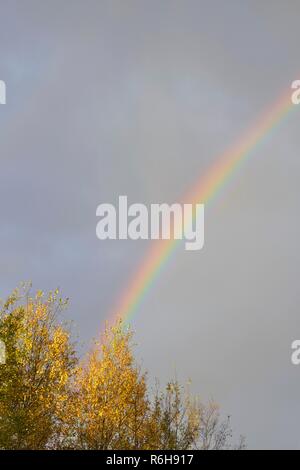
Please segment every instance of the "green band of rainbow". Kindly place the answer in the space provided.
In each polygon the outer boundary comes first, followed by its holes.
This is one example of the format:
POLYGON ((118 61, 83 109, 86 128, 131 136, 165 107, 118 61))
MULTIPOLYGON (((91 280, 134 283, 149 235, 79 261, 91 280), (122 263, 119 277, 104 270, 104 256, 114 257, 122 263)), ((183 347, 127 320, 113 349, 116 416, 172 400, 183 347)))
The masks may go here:
MULTIPOLYGON (((201 203, 207 204, 215 198, 226 183, 231 179, 238 169, 257 148, 260 143, 264 142, 265 138, 271 134, 290 112, 293 109, 297 108, 291 101, 291 93, 289 89, 256 121, 254 125, 233 147, 229 149, 216 160, 206 173, 186 195, 182 200, 185 203, 190 203, 194 204, 201 203)), ((120 318, 126 323, 129 322, 170 257, 181 240, 160 240, 152 242, 149 250, 144 259, 125 289, 113 311, 109 316, 109 322, 113 322, 120 318)))

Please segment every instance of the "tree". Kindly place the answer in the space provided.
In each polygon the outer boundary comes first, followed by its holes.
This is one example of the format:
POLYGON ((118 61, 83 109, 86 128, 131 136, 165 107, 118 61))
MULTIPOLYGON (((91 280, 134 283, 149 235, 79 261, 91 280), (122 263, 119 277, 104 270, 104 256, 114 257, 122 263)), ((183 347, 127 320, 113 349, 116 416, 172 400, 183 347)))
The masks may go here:
POLYGON ((240 438, 237 446, 232 445, 232 431, 230 423, 230 416, 225 420, 221 419, 218 405, 212 401, 207 404, 201 403, 197 397, 192 397, 189 391, 189 387, 183 388, 176 379, 168 383, 163 392, 156 391, 151 408, 151 418, 149 422, 149 437, 150 449, 166 450, 186 450, 190 449, 205 450, 215 450, 232 449, 241 450, 245 448, 244 437, 240 438))
POLYGON ((14 291, 3 305, 0 314, 0 338, 5 343, 6 351, 6 364, 0 367, 0 448, 9 449, 42 449, 47 447, 56 433, 59 425, 61 412, 68 397, 68 381, 76 362, 76 357, 74 349, 70 342, 70 333, 58 319, 59 312, 64 308, 65 302, 59 298, 59 291, 51 292, 46 296, 40 291, 32 298, 27 291, 18 289, 14 291))
POLYGON ((69 424, 66 428, 73 431, 67 437, 65 445, 82 449, 134 449, 143 448, 145 443, 144 428, 146 424, 149 407, 149 403, 146 394, 146 375, 140 373, 140 369, 135 363, 131 348, 131 342, 132 332, 124 331, 120 321, 111 328, 107 328, 100 342, 95 344, 93 349, 88 355, 87 360, 80 365, 76 374, 71 400, 66 413, 69 424))
MULTIPOLYGON (((140 368, 135 362, 132 350, 132 332, 125 328, 120 320, 116 325, 106 329, 101 342, 97 343, 85 362, 77 370, 73 391, 66 414, 69 418, 66 445, 73 448, 110 450, 127 449, 174 450, 203 449, 203 450, 231 448, 232 433, 229 420, 221 421, 218 407, 212 402, 205 406, 197 399, 192 397, 188 388, 184 389, 176 380, 169 382, 163 391, 156 390, 154 394, 149 393, 146 380, 146 375, 141 373, 140 368)), ((243 440, 238 447, 243 448, 243 440)))
POLYGON ((201 404, 199 408, 199 413, 200 417, 199 424, 199 436, 195 448, 201 450, 223 450, 228 449, 243 450, 245 447, 245 440, 243 436, 241 436, 237 445, 232 445, 232 435, 233 435, 229 416, 224 420, 221 419, 220 414, 219 407, 215 402, 211 401, 206 405, 201 404))
POLYGON ((151 416, 149 422, 149 443, 152 450, 156 449, 161 450, 165 449, 172 450, 185 450, 193 448, 195 445, 199 434, 200 418, 199 407, 196 400, 191 397, 188 390, 184 391, 176 379, 168 383, 164 391, 160 392, 157 388, 156 390, 151 408, 151 416))
MULTIPOLYGON (((121 321, 106 329, 99 342, 95 342, 91 350, 82 361, 78 361, 68 325, 61 321, 60 313, 68 303, 60 298, 58 290, 45 295, 40 290, 32 297, 27 288, 13 291, 0 310, 0 340, 5 344, 6 364, 0 364, 0 449, 62 449, 130 450, 139 449, 160 450, 217 449, 232 448, 231 441, 232 434, 229 419, 221 421, 218 406, 213 403, 203 405, 175 380, 168 383, 165 389, 161 391, 157 387, 154 393, 149 390, 146 373, 142 372, 134 357, 131 330, 125 327, 121 321)), ((243 448, 243 440, 236 448, 243 448)))

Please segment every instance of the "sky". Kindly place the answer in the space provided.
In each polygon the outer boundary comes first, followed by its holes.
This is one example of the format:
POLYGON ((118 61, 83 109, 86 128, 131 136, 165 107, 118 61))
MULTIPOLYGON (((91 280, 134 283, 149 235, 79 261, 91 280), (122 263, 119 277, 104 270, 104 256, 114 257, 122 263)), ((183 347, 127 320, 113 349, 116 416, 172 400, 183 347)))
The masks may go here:
MULTIPOLYGON (((74 321, 84 350, 99 332, 109 313, 149 248, 149 241, 99 241, 96 236, 96 207, 103 202, 117 204, 119 195, 127 195, 130 203, 175 203, 270 105, 300 77, 299 53, 300 35, 299 27, 300 3, 293 1, 181 0, 62 0, 0 0, 0 77, 7 85, 7 105, 0 105, 0 267, 0 296, 4 297, 22 281, 32 280, 34 289, 48 290, 58 287, 71 300, 67 316, 74 321)), ((249 448, 300 448, 300 368, 291 364, 291 342, 300 337, 299 305, 300 163, 298 152, 300 115, 296 110, 255 151, 205 212, 205 247, 200 251, 177 250, 139 307, 132 321, 137 347, 137 356, 149 373, 164 383, 176 374, 182 381, 192 379, 192 390, 204 400, 214 397, 225 415, 231 415, 235 435, 244 434, 249 448)))

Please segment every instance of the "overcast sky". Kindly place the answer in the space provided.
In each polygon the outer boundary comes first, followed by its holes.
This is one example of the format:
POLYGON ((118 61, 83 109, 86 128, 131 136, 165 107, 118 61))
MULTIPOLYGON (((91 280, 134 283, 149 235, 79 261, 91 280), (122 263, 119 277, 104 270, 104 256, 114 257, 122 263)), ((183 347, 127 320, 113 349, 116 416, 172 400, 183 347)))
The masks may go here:
MULTIPOLYGON (((209 167, 295 79, 300 79, 299 51, 300 39, 299 21, 300 3, 293 0, 203 1, 147 0, 59 0, 0 0, 0 78, 7 83, 7 105, 0 107, 0 261, 1 297, 6 295, 22 280, 32 280, 34 288, 47 290, 59 286, 71 300, 68 316, 75 320, 80 338, 88 346, 150 246, 146 241, 99 241, 96 237, 96 206, 103 202, 116 203, 119 195, 126 194, 132 203, 176 202, 209 167)), ((236 434, 245 434, 249 448, 300 448, 300 368, 290 365, 291 342, 300 337, 299 304, 300 168, 299 149, 300 114, 296 111, 285 120, 251 156, 205 213, 205 248, 198 252, 178 250, 140 306, 132 322, 138 345, 137 355, 151 374, 164 382, 176 372, 181 380, 193 379, 193 391, 205 399, 212 396, 219 402, 225 415, 230 414, 236 434)))

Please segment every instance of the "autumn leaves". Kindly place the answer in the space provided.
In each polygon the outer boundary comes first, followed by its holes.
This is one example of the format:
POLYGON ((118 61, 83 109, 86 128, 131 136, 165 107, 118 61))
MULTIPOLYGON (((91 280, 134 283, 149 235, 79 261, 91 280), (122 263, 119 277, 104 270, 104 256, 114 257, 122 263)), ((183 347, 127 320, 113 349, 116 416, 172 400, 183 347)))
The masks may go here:
POLYGON ((205 408, 191 397, 176 381, 169 383, 164 391, 149 389, 146 376, 135 361, 132 350, 132 333, 119 322, 106 330, 101 338, 82 360, 78 359, 69 326, 61 320, 61 314, 66 304, 57 291, 45 295, 38 291, 33 297, 26 288, 15 291, 3 304, 0 313, 0 337, 6 347, 6 364, 0 365, 0 449, 96 449, 100 450, 137 449, 188 449, 227 445, 229 425, 219 422, 218 408, 212 404, 205 408))

